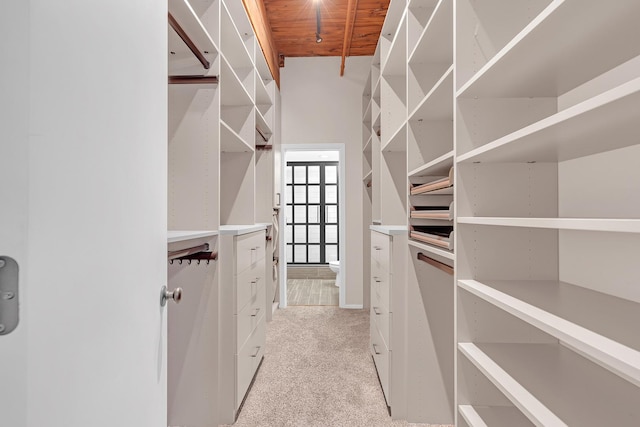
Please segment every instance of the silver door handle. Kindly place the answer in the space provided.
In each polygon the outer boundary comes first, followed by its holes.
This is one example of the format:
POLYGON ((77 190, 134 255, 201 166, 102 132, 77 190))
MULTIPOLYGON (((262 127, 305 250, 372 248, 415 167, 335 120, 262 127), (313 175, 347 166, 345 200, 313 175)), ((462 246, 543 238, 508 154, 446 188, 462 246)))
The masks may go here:
POLYGON ((372 344, 373 349, 375 354, 377 355, 381 354, 377 349, 378 346, 376 344, 372 344))
POLYGON ((19 266, 16 260, 8 256, 2 256, 0 259, 0 336, 9 334, 17 328, 19 321, 20 302, 19 301, 19 266))
POLYGON ((374 310, 375 315, 379 315, 382 313, 380 312, 378 307, 373 307, 373 312, 374 310))
POLYGON ((261 347, 259 346, 257 346, 254 354, 250 355, 250 357, 255 358, 259 354, 261 347))
POLYGON ((260 311, 260 308, 256 308, 254 313, 250 315, 252 316, 250 317, 256 317, 260 311))
POLYGON ((166 286, 163 286, 161 290, 161 306, 165 306, 167 301, 167 300, 172 299, 175 303, 179 303, 181 301, 182 297, 183 290, 179 287, 177 288, 173 291, 169 291, 166 286))

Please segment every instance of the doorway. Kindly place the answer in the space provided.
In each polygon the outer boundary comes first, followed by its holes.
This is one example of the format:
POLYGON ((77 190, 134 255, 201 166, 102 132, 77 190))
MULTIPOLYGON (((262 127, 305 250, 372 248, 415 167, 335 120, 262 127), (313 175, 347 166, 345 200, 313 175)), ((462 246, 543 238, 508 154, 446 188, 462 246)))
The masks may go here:
MULTIPOLYGON (((282 213, 280 223, 284 238, 280 242, 280 252, 287 263, 280 263, 280 307, 284 308, 290 305, 336 305, 343 306, 344 300, 346 281, 342 280, 342 286, 335 286, 336 273, 330 270, 329 261, 339 261, 340 265, 339 269, 341 278, 345 278, 344 226, 344 156, 344 144, 317 144, 315 145, 284 145, 282 149, 282 213)), ((337 270, 334 262, 333 270, 337 270)))

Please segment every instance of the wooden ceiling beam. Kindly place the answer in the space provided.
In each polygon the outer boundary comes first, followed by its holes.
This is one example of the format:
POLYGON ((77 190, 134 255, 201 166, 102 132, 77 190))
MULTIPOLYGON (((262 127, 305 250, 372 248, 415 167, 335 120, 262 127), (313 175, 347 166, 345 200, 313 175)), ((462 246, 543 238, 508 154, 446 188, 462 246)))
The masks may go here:
POLYGON ((341 64, 340 73, 341 78, 344 74, 345 63, 346 57, 350 49, 351 41, 353 36, 353 32, 355 25, 355 19, 357 14, 358 0, 349 0, 347 8, 347 15, 345 24, 344 37, 343 43, 341 64), (355 11, 354 8, 354 3, 355 5, 355 11))

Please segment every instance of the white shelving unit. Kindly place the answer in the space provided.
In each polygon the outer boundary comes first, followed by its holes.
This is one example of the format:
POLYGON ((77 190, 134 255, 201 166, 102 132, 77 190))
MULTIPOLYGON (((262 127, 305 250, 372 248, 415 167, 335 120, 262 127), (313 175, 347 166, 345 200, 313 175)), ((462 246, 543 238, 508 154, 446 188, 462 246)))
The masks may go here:
MULTIPOLYGON (((265 243, 264 231, 256 239, 264 255, 254 276, 262 278, 258 300, 250 302, 261 309, 260 319, 270 320, 275 293, 273 266, 278 257, 271 242, 278 237, 271 227, 275 194, 275 159, 270 148, 279 146, 279 94, 242 2, 223 0, 169 0, 168 65, 169 74, 168 149, 168 226, 169 230, 168 249, 205 252, 199 262, 174 262, 169 265, 169 288, 182 287, 184 291, 182 304, 169 306, 168 425, 217 425, 233 422, 254 373, 252 369, 235 369, 234 352, 250 352, 250 348, 235 342, 241 334, 228 334, 234 327, 245 332, 247 322, 237 324, 228 310, 230 290, 219 285, 232 273, 220 267, 218 259, 233 260, 236 255, 221 246, 221 230, 266 230, 270 240, 265 243), (239 376, 236 388, 235 373, 239 376)), ((254 334, 252 347, 264 346, 259 343, 264 333, 264 321, 254 334)))
POLYGON ((508 425, 514 417, 526 417, 531 425, 622 425, 638 423, 640 413, 632 402, 640 401, 640 343, 630 327, 640 312, 640 294, 636 285, 640 271, 633 258, 638 256, 640 205, 634 196, 640 189, 640 174, 630 165, 640 152, 634 126, 639 68, 624 63, 640 55, 640 48, 626 42, 636 37, 640 5, 629 0, 606 5, 600 2, 545 1, 505 5, 504 10, 492 4, 458 0, 456 12, 456 201, 458 230, 456 234, 457 298, 457 420, 460 425, 508 425), (482 415, 478 409, 487 407, 492 411, 482 415), (505 24, 505 13, 514 19, 505 24), (569 36, 565 28, 576 28, 569 36), (484 61, 477 61, 482 50, 484 61))
POLYGON ((448 423, 460 426, 571 425, 636 425, 640 416, 640 350, 640 342, 635 327, 640 311, 640 204, 639 135, 640 45, 631 42, 639 37, 640 3, 629 0, 615 2, 559 0, 515 2, 460 0, 392 0, 363 100, 363 165, 371 165, 371 220, 377 224, 405 226, 410 230, 407 246, 406 304, 403 310, 395 308, 394 323, 402 310, 407 344, 406 412, 393 414, 413 422, 448 423), (446 188, 427 185, 442 179, 446 188))

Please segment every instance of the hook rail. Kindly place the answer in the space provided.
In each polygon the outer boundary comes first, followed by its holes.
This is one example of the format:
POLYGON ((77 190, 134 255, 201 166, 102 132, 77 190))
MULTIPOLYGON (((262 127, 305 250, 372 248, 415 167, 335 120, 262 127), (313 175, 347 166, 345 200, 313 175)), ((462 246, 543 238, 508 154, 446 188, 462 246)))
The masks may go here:
POLYGON ((180 265, 182 265, 183 261, 186 261, 188 265, 191 265, 192 261, 197 261, 198 265, 203 261, 206 261, 208 265, 212 261, 217 260, 218 256, 218 252, 199 252, 195 253, 176 258, 170 259, 170 265, 175 261, 179 262, 180 265))

